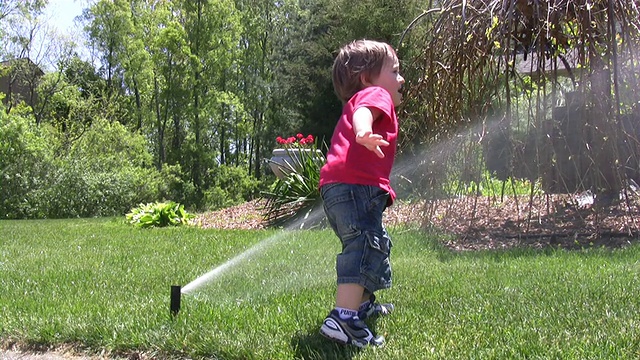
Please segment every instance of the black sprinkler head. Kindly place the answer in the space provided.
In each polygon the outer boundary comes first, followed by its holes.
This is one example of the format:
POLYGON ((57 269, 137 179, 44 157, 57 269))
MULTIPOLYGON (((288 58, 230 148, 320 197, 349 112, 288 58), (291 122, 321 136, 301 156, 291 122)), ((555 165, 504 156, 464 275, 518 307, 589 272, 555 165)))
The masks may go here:
POLYGON ((180 310, 181 296, 181 286, 177 285, 172 285, 171 287, 171 291, 170 312, 172 316, 177 316, 180 310))

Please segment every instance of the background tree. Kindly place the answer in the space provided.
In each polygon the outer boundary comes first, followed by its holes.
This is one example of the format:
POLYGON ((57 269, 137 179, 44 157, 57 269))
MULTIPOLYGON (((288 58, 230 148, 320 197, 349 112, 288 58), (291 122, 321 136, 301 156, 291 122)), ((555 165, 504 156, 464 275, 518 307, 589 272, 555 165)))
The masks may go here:
POLYGON ((5 111, 4 107, 0 101, 0 177, 2 181, 0 188, 0 219, 13 219, 37 217, 42 217, 46 214, 39 209, 41 201, 37 194, 44 186, 48 180, 47 176, 51 169, 54 155, 52 147, 48 146, 50 139, 46 136, 47 129, 34 127, 27 108, 21 106, 9 113, 5 111))
POLYGON ((287 60, 284 64, 284 86, 301 123, 301 131, 316 134, 318 138, 329 141, 336 121, 343 106, 334 94, 331 78, 331 68, 338 48, 350 41, 365 38, 387 42, 397 48, 399 36, 413 17, 419 12, 423 1, 409 0, 390 1, 384 0, 366 0, 355 3, 343 0, 305 0, 300 2, 300 11, 293 16, 292 30, 289 34, 288 43, 284 49, 287 60))
POLYGON ((47 0, 5 0, 0 3, 0 37, 5 45, 0 51, 0 58, 22 58, 28 56, 38 24, 36 20, 41 13, 43 8, 47 5, 47 0))
MULTIPOLYGON (((414 184, 424 196, 441 198, 452 194, 443 184, 457 183, 456 194, 468 194, 467 188, 473 187, 473 196, 482 194, 482 186, 493 178, 503 183, 496 197, 502 200, 507 192, 517 196, 513 181, 530 180, 527 207, 532 210, 536 195, 543 191, 546 204, 564 204, 586 223, 580 208, 592 203, 595 224, 615 208, 632 218, 637 205, 632 194, 640 175, 637 170, 639 162, 638 93, 633 90, 638 84, 639 15, 637 2, 559 1, 552 2, 502 1, 444 1, 440 8, 428 10, 417 18, 403 45, 417 48, 408 62, 410 75, 406 87, 408 91, 403 111, 408 121, 404 123, 405 149, 413 147, 418 155, 424 150, 416 144, 425 144, 441 152, 412 165, 414 184), (589 199, 576 201, 574 193, 589 199), (567 200, 553 200, 569 194, 567 200)), ((564 213, 561 207, 549 207, 548 224, 554 224, 556 215, 564 213)), ((521 226, 528 229, 533 223, 531 210, 521 226)), ((472 203, 479 199, 474 196, 468 199, 472 203)))
POLYGON ((280 124, 288 122, 291 126, 295 126, 288 110, 290 102, 281 90, 281 81, 278 70, 284 61, 282 51, 290 30, 290 17, 298 11, 297 5, 292 2, 279 3, 266 0, 243 0, 236 1, 238 9, 242 15, 243 33, 239 43, 241 57, 236 61, 235 76, 240 98, 250 123, 245 128, 249 131, 243 136, 239 136, 236 145, 238 157, 237 165, 247 164, 251 173, 259 179, 264 173, 263 167, 265 158, 269 158, 274 141, 281 128, 280 124))
MULTIPOLYGON (((82 59, 70 51, 59 57, 54 70, 47 73, 39 89, 40 100, 33 110, 34 124, 51 130, 54 161, 61 161, 56 177, 80 184, 91 183, 79 174, 83 171, 94 174, 93 179, 105 177, 95 173, 98 167, 86 168, 78 165, 91 162, 76 157, 94 156, 107 159, 116 148, 106 147, 106 153, 99 153, 97 147, 88 147, 86 151, 75 150, 100 131, 120 131, 119 124, 136 136, 142 136, 152 157, 150 164, 136 166, 153 166, 152 176, 163 176, 169 185, 156 193, 184 203, 189 207, 202 209, 228 205, 220 196, 240 201, 233 193, 234 184, 245 184, 240 192, 245 200, 255 195, 258 186, 265 188, 273 181, 272 173, 264 165, 275 144, 275 137, 304 132, 327 142, 341 107, 332 90, 330 72, 335 50, 344 43, 360 37, 375 38, 391 42, 402 30, 403 17, 412 18, 417 11, 418 1, 389 2, 369 0, 355 6, 345 1, 200 0, 196 1, 99 0, 89 4, 81 19, 92 59, 82 59)), ((79 213, 67 206, 61 206, 54 216, 79 213)), ((79 197, 91 198, 78 188, 79 197)))

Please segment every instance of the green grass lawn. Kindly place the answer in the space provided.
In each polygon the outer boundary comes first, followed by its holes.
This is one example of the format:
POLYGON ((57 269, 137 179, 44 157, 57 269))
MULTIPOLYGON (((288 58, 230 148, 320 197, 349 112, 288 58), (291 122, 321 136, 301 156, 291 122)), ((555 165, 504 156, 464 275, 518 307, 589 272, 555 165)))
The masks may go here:
POLYGON ((394 287, 378 294, 380 300, 395 302, 396 312, 369 325, 377 332, 386 335, 386 347, 359 350, 330 343, 318 334, 319 325, 334 303, 334 261, 340 245, 330 230, 280 231, 207 230, 192 228, 134 229, 120 219, 0 221, 0 346, 18 345, 24 348, 70 346, 93 354, 101 351, 120 356, 141 355, 160 358, 282 359, 637 359, 640 355, 640 246, 625 249, 553 250, 521 250, 454 253, 438 246, 435 235, 392 229, 394 287), (185 286, 214 269, 204 283, 183 295, 181 311, 175 318, 169 312, 171 284, 185 286))

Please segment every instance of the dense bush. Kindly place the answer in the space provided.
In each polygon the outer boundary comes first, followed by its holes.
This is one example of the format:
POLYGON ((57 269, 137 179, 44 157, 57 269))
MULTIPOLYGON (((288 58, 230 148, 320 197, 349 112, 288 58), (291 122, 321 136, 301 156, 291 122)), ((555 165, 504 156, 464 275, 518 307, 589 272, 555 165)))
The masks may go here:
POLYGON ((82 162, 75 159, 69 159, 61 163, 52 174, 52 181, 44 193, 46 216, 53 218, 76 217, 109 216, 121 215, 128 211, 133 204, 157 200, 160 177, 156 170, 138 167, 126 167, 119 170, 105 171, 94 171, 90 162, 82 162))
POLYGON ((239 204, 251 199, 258 193, 259 181, 252 176, 251 177, 244 168, 222 165, 211 169, 207 172, 207 178, 210 185, 204 194, 204 199, 205 207, 209 210, 214 210, 239 204))
POLYGON ((74 142, 67 155, 61 159, 50 187, 48 200, 51 207, 49 213, 50 217, 89 216, 101 216, 122 215, 135 204, 157 200, 159 193, 160 173, 151 166, 151 156, 146 147, 146 141, 142 136, 130 132, 120 124, 98 119, 94 120, 91 127, 78 141, 74 142))
POLYGON ((94 119, 92 126, 78 139, 65 148, 52 132, 45 132, 49 128, 45 125, 36 126, 32 119, 16 111, 7 114, 3 109, 0 113, 0 172, 2 179, 0 190, 0 218, 56 218, 122 215, 135 204, 157 200, 159 196, 162 182, 161 174, 151 166, 151 156, 146 149, 145 139, 126 130, 122 125, 94 119))
POLYGON ((35 127, 32 120, 22 113, 19 107, 8 115, 4 108, 0 105, 0 219, 10 219, 34 217, 40 217, 44 215, 39 208, 41 189, 46 186, 49 180, 48 176, 52 168, 52 158, 53 154, 51 144, 44 133, 44 127, 35 127))
POLYGON ((90 126, 73 139, 45 124, 37 125, 27 112, 17 108, 8 115, 4 109, 0 109, 0 218, 54 218, 112 216, 124 214, 137 204, 154 202, 169 199, 193 208, 194 204, 203 204, 205 209, 213 210, 238 204, 251 199, 258 192, 259 182, 241 167, 215 166, 208 170, 201 195, 179 165, 164 165, 161 171, 155 170, 145 137, 131 132, 118 122, 111 122, 101 119, 93 119, 90 126))
POLYGON ((181 168, 180 164, 171 165, 165 164, 160 172, 159 195, 157 200, 166 199, 171 199, 179 203, 191 205, 197 197, 195 185, 191 182, 189 178, 181 168))

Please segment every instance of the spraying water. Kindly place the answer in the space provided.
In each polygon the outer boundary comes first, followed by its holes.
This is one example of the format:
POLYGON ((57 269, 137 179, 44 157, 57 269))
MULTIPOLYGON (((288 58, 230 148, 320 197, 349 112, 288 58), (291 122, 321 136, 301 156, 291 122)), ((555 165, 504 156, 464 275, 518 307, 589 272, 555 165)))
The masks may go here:
POLYGON ((209 282, 213 281, 216 278, 221 275, 227 270, 233 267, 265 249, 285 236, 285 232, 284 231, 264 240, 228 261, 194 280, 182 288, 182 293, 186 294, 209 282))
MULTIPOLYGON (((317 223, 324 217, 324 213, 321 207, 316 207, 311 211, 302 219, 296 221, 277 233, 259 242, 255 245, 247 250, 215 268, 192 281, 182 288, 182 293, 185 294, 191 293, 207 285, 211 284, 222 275, 229 272, 242 264, 248 263, 252 260, 257 263, 257 258, 276 245, 282 243, 286 240, 295 243, 295 239, 293 239, 293 231, 304 227, 306 223, 317 223)), ((300 246, 300 244, 288 244, 286 252, 293 252, 291 246, 300 246)), ((294 284, 295 278, 288 276, 288 281, 294 284)), ((296 276, 303 276, 301 273, 296 276)))
POLYGON ((287 235, 287 231, 280 231, 279 233, 261 241, 241 254, 235 257, 194 280, 182 288, 182 293, 186 294, 206 284, 211 282, 226 272, 244 261, 263 251, 277 242, 281 240, 287 235))

